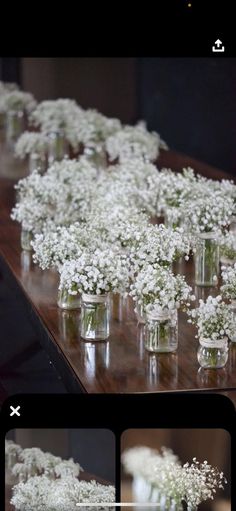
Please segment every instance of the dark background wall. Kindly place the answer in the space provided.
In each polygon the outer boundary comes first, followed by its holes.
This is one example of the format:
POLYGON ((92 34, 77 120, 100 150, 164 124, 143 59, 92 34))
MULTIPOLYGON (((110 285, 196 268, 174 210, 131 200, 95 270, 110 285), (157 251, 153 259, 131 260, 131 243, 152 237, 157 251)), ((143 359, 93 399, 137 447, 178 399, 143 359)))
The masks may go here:
POLYGON ((197 158, 231 173, 236 174, 236 59, 220 56, 209 58, 33 58, 11 59, 0 58, 0 79, 10 80, 15 79, 19 81, 24 89, 33 92, 38 100, 50 98, 67 97, 75 98, 84 107, 95 107, 108 116, 118 116, 123 122, 131 123, 141 118, 146 119, 149 127, 158 131, 171 148, 197 158))

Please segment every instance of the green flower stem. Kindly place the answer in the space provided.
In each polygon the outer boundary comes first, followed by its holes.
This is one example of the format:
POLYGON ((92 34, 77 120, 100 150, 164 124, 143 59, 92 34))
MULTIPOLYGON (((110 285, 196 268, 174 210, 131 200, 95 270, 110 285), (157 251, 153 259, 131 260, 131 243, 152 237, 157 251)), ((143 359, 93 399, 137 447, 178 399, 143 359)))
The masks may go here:
POLYGON ((209 365, 214 368, 215 367, 217 367, 218 357, 218 348, 209 348, 209 358, 208 356, 209 365))

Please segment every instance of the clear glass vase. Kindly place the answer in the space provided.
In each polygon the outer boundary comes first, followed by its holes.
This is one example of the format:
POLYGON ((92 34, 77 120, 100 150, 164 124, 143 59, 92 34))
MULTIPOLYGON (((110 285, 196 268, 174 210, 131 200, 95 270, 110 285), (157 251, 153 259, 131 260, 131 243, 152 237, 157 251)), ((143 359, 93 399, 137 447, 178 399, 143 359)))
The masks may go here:
POLYGON ((177 350, 178 344, 178 320, 177 309, 172 311, 163 311, 158 314, 147 313, 146 317, 145 336, 145 347, 149 352, 164 353, 173 352, 177 350))
POLYGON ((109 302, 108 295, 93 295, 83 294, 81 301, 81 336, 84 340, 95 341, 102 340, 106 340, 109 336, 109 302))
POLYGON ((22 133, 23 133, 24 129, 24 111, 19 109, 20 110, 11 110, 7 111, 6 118, 6 136, 7 142, 10 146, 14 146, 14 144, 22 133))
POLYGON ((107 158, 106 153, 102 145, 97 147, 85 147, 84 152, 84 153, 89 161, 94 165, 97 170, 98 176, 99 174, 101 169, 103 169, 107 167, 107 158))
POLYGON ((135 312, 138 323, 139 324, 145 324, 146 322, 146 316, 144 310, 144 308, 142 304, 136 303, 135 308, 135 312))
POLYGON ((199 339, 199 346, 197 354, 198 361, 201 367, 207 369, 216 369, 224 367, 226 365, 228 358, 228 343, 227 338, 223 338, 218 340, 204 339, 199 339))
POLYGON ((236 215, 232 215, 231 219, 230 220, 230 224, 229 228, 230 232, 233 232, 236 236, 236 215))
POLYGON ((233 336, 230 337, 230 340, 235 343, 236 343, 236 300, 232 300, 230 306, 231 310, 233 314, 234 328, 234 332, 233 336))
POLYGON ((33 236, 32 232, 23 228, 22 227, 21 234, 21 246, 22 250, 27 251, 32 251, 31 240, 32 242, 33 236))
POLYGON ((195 261, 195 281, 196 285, 203 286, 216 286, 218 282, 219 266, 219 246, 217 236, 217 234, 213 232, 199 234, 197 240, 196 244, 195 261))
POLYGON ((67 310, 73 310, 78 309, 80 308, 81 300, 80 295, 76 294, 69 294, 68 290, 64 288, 58 290, 58 299, 57 304, 59 308, 67 310))
POLYGON ((55 161, 61 161, 68 152, 68 145, 65 138, 64 131, 62 130, 58 130, 49 134, 48 151, 48 160, 49 164, 51 164, 55 161))
POLYGON ((41 174, 43 174, 46 170, 46 159, 45 154, 35 153, 31 153, 29 156, 29 171, 30 175, 34 170, 36 170, 41 174))

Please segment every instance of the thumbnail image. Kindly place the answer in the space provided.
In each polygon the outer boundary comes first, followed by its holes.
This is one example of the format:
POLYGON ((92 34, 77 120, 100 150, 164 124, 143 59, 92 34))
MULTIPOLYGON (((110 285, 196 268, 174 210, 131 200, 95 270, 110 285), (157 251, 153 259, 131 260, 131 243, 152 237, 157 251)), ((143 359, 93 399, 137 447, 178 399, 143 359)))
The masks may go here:
POLYGON ((7 434, 5 442, 5 511, 65 511, 90 510, 89 503, 98 505, 91 508, 96 511, 107 508, 99 504, 108 504, 109 510, 114 508, 110 505, 116 501, 115 488, 115 437, 111 431, 103 429, 16 429, 7 434))
POLYGON ((129 429, 123 433, 121 441, 121 503, 130 503, 129 510, 156 511, 231 511, 230 486, 230 436, 228 432, 222 429, 129 429))

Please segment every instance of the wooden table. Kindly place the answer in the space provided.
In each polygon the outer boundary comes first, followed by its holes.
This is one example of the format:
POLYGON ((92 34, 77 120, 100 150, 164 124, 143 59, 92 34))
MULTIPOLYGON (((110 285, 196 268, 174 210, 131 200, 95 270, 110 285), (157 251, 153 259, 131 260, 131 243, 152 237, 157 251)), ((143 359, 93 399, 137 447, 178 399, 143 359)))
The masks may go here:
MULTIPOLYGON (((20 226, 10 220, 10 211, 15 200, 15 193, 13 187, 17 173, 17 164, 11 163, 11 178, 6 178, 6 167, 0 162, 0 183, 0 269, 9 280, 9 285, 16 286, 41 345, 47 353, 69 392, 108 393, 132 393, 200 391, 219 391, 226 394, 236 403, 236 344, 231 344, 227 366, 219 370, 204 370, 199 368, 196 355, 198 344, 196 340, 194 327, 188 324, 184 314, 179 314, 179 347, 176 354, 150 354, 145 351, 143 341, 143 327, 137 325, 131 300, 126 300, 122 305, 114 304, 111 326, 111 335, 107 342, 90 343, 82 341, 79 336, 79 313, 62 311, 56 306, 58 279, 54 271, 43 271, 33 264, 28 253, 23 253, 20 248, 20 226)), ((157 163, 159 168, 166 166, 178 171, 183 167, 190 166, 207 177, 220 178, 230 176, 221 171, 182 155, 170 151, 162 153, 157 163)), ((179 267, 180 272, 186 274, 187 281, 194 286, 194 275, 193 260, 179 267)), ((193 288, 198 297, 206 297, 209 292, 217 293, 216 289, 193 288)), ((21 176, 25 173, 21 166, 19 172, 21 176)), ((17 343, 17 338, 12 341, 17 343)))

